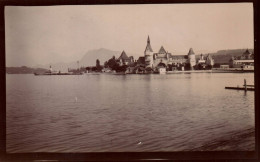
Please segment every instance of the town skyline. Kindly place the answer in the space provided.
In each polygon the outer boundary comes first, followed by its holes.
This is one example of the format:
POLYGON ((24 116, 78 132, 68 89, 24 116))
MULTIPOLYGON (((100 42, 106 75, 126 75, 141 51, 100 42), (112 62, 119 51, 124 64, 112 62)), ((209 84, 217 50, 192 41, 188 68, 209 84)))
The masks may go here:
POLYGON ((253 5, 249 3, 237 3, 235 4, 174 4, 152 5, 130 5, 70 6, 26 7, 19 7, 9 6, 5 8, 6 32, 6 66, 20 66, 24 65, 33 66, 39 64, 47 64, 51 62, 69 62, 81 59, 88 51, 102 48, 117 51, 125 51, 132 54, 135 58, 144 55, 145 40, 149 34, 152 46, 154 51, 158 51, 162 45, 166 50, 174 55, 184 54, 188 53, 189 48, 193 48, 196 54, 215 52, 226 49, 239 49, 254 48, 253 19, 253 5))

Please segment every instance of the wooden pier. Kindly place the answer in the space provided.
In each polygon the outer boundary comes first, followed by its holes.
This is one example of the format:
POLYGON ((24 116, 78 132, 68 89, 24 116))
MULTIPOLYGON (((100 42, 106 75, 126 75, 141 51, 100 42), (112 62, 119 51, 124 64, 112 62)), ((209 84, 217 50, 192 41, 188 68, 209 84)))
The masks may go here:
POLYGON ((246 80, 247 79, 244 79, 244 83, 243 87, 238 87, 240 86, 234 87, 225 87, 225 89, 230 89, 239 90, 250 91, 254 91, 255 89, 254 85, 247 85, 246 80))
POLYGON ((256 88, 251 87, 249 88, 248 86, 247 90, 244 89, 246 88, 242 87, 225 87, 225 89, 231 89, 238 90, 252 91, 256 90, 254 89, 256 88))

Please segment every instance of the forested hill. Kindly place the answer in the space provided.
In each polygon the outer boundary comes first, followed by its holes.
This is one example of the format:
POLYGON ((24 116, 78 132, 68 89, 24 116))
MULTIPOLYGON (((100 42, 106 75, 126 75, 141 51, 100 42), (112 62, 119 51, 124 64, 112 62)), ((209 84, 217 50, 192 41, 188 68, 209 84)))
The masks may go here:
MULTIPOLYGON (((232 57, 233 56, 240 56, 247 50, 245 49, 231 49, 229 50, 220 50, 215 53, 210 53, 210 55, 214 58, 214 62, 217 63, 223 64, 225 63, 229 63, 229 61, 232 57)), ((249 50, 252 54, 253 50, 253 49, 249 49, 249 50)), ((198 54, 196 57, 199 58, 198 54)))
POLYGON ((32 68, 24 66, 20 67, 6 67, 6 73, 9 74, 32 74, 36 72, 37 73, 42 73, 46 71, 47 71, 47 69, 39 68, 32 68))

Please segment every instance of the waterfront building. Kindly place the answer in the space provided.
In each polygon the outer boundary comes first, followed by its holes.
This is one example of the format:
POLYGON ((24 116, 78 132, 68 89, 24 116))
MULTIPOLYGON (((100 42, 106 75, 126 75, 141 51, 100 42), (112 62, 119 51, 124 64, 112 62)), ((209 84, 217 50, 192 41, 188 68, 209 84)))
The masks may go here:
POLYGON ((208 54, 207 58, 206 56, 206 64, 212 66, 212 68, 214 64, 214 60, 211 55, 208 54))
POLYGON ((214 65, 214 61, 212 57, 210 56, 212 55, 207 54, 209 55, 205 56, 202 54, 201 54, 199 59, 198 59, 196 64, 203 68, 204 69, 208 66, 210 65, 212 67, 214 65))
POLYGON ((153 66, 156 67, 167 67, 168 64, 170 64, 170 60, 171 54, 167 52, 166 51, 162 45, 158 52, 153 54, 153 66))
MULTIPOLYGON (((147 67, 151 67, 153 69, 165 68, 171 71, 171 70, 175 70, 179 69, 184 70, 184 67, 188 65, 189 65, 189 68, 193 69, 193 68, 196 64, 195 54, 192 48, 191 47, 187 55, 173 55, 167 51, 166 51, 164 47, 162 45, 161 47, 157 53, 153 53, 152 47, 151 46, 151 42, 149 37, 148 35, 147 44, 144 53, 145 65, 146 69, 147 67)), ((141 57, 139 57, 139 61, 140 63, 143 58, 141 57)))
POLYGON ((145 57, 141 56, 142 57, 139 57, 137 61, 137 65, 140 66, 145 67, 146 66, 145 62, 146 64, 145 59, 145 57))
POLYGON ((126 74, 131 74, 135 73, 136 67, 132 66, 128 66, 130 67, 127 67, 126 72, 126 74))
POLYGON ((204 60, 204 55, 202 54, 201 53, 200 57, 197 62, 199 64, 205 64, 206 62, 205 58, 204 60))
POLYGON ((235 68, 251 69, 252 71, 254 68, 254 53, 249 52, 248 48, 242 55, 243 56, 233 57, 231 58, 230 63, 230 67, 235 68))
POLYGON ((126 51, 123 51, 120 56, 117 60, 117 62, 118 62, 120 66, 125 65, 129 65, 133 63, 134 63, 134 57, 132 56, 128 57, 125 52, 126 51))
POLYGON ((153 51, 150 43, 150 39, 148 35, 147 43, 144 53, 145 62, 145 66, 148 67, 153 68, 153 58, 152 60, 153 51))
POLYGON ((229 65, 220 65, 220 69, 229 69, 229 65))
POLYGON ((195 54, 192 48, 191 47, 188 53, 188 62, 190 65, 190 67, 193 71, 193 69, 196 64, 195 54))

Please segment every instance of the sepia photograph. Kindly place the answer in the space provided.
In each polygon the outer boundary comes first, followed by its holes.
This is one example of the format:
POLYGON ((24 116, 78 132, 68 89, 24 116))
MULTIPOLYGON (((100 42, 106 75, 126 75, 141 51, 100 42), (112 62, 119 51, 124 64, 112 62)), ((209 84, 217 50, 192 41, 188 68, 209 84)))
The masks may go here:
POLYGON ((253 3, 201 3, 191 4, 180 4, 70 5, 42 6, 5 6, 4 14, 5 28, 6 125, 6 153, 60 153, 123 152, 162 152, 249 151, 256 151, 255 122, 255 88, 254 65, 254 14, 253 3))

